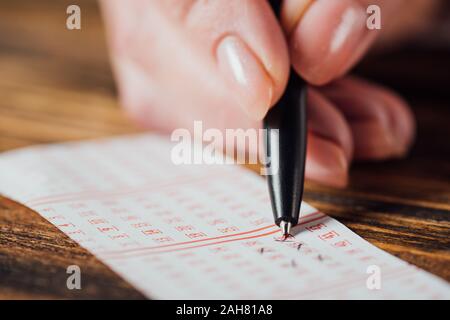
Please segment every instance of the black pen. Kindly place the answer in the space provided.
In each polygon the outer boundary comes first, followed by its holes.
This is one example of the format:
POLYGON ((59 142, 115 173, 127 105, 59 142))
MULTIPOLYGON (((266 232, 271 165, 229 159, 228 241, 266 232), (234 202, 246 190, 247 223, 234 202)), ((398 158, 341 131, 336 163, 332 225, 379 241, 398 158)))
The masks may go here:
MULTIPOLYGON (((280 99, 269 111, 263 121, 266 132, 266 137, 265 141, 267 161, 270 161, 270 170, 267 178, 273 214, 276 224, 281 228, 284 239, 290 236, 290 231, 298 222, 303 192, 307 134, 306 107, 306 97, 307 85, 297 74, 292 68, 286 90, 280 99)), ((280 1, 269 1, 276 15, 278 14, 280 1)))

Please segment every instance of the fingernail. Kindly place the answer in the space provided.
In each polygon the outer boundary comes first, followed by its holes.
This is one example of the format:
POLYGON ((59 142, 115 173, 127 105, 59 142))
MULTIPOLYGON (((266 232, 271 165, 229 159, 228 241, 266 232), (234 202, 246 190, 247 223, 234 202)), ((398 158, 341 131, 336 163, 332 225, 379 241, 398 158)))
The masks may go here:
POLYGON ((346 186, 348 181, 348 171, 349 163, 342 148, 330 141, 311 134, 308 137, 308 145, 306 167, 306 174, 309 179, 331 186, 340 187, 346 186))
POLYGON ((220 70, 224 73, 232 89, 229 95, 235 95, 240 106, 250 117, 256 120, 262 119, 267 112, 271 104, 273 87, 271 79, 262 64, 243 41, 236 36, 227 36, 219 44, 217 50, 217 58, 220 70))
POLYGON ((407 155, 410 150, 412 144, 410 143, 405 143, 405 139, 402 137, 399 138, 397 135, 396 139, 395 144, 396 142, 396 148, 394 153, 394 157, 399 158, 403 158, 407 155))
POLYGON ((411 146, 414 139, 415 123, 414 116, 407 104, 403 99, 394 93, 389 94, 384 94, 382 97, 387 106, 391 111, 391 116, 393 119, 391 120, 397 147, 397 151, 396 156, 400 158, 406 156, 411 146))
POLYGON ((296 28, 291 37, 291 54, 294 65, 306 80, 319 85, 325 84, 343 73, 346 69, 350 68, 349 61, 355 61, 355 52, 362 54, 364 48, 368 46, 367 41, 364 41, 367 34, 366 23, 367 16, 363 7, 354 1, 346 0, 340 0, 338 1, 317 1, 311 4, 296 28))
POLYGON ((355 158, 359 159, 382 160, 397 155, 399 152, 399 147, 397 139, 393 131, 389 128, 380 124, 380 123, 372 121, 373 122, 355 122, 351 124, 351 129, 354 137, 355 153, 355 158))

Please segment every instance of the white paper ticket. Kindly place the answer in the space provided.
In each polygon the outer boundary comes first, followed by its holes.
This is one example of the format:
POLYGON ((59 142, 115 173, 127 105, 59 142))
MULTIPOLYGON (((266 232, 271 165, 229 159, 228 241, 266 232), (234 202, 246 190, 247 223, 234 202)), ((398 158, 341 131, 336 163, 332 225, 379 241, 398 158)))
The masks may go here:
POLYGON ((0 193, 24 204, 37 212, 82 246, 87 249, 146 296, 158 299, 410 299, 450 299, 450 285, 445 281, 403 261, 371 245, 340 223, 306 204, 302 204, 300 224, 294 230, 294 238, 285 242, 275 241, 281 233, 273 223, 266 182, 260 176, 236 165, 174 165, 170 158, 172 145, 167 139, 156 135, 146 134, 110 139, 32 147, 0 154, 0 193))

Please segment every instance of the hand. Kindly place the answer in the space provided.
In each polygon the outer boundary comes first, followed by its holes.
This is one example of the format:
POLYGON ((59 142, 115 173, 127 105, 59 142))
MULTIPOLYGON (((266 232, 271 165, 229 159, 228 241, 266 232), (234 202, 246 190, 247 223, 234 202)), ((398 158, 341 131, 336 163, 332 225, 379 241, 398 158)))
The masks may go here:
POLYGON ((122 103, 136 121, 145 126, 165 132, 181 127, 191 128, 194 120, 202 120, 205 127, 219 128, 260 128, 262 119, 268 110, 279 98, 285 88, 291 63, 299 74, 311 84, 319 86, 309 89, 309 131, 306 170, 306 178, 334 186, 343 186, 347 183, 348 169, 353 159, 382 159, 404 156, 411 145, 415 131, 413 117, 407 105, 400 97, 386 89, 356 78, 342 76, 358 62, 378 36, 379 32, 366 29, 366 6, 377 3, 382 9, 383 24, 387 24, 395 12, 406 11, 416 3, 424 4, 426 0, 408 0, 408 7, 397 10, 406 0, 284 0, 282 9, 280 26, 267 2, 262 0, 217 0, 213 1, 177 0, 154 1, 150 0, 123 1, 119 0, 103 0, 102 4, 111 50, 111 56, 122 103))

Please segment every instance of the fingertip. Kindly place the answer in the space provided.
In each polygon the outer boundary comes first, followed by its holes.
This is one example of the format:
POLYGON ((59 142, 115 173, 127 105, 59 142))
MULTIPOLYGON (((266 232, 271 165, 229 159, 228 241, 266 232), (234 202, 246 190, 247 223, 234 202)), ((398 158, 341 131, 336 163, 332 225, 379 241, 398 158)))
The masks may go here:
POLYGON ((381 100, 383 99, 389 109, 392 119, 393 127, 398 141, 399 151, 398 156, 402 157, 406 155, 410 149, 415 139, 416 125, 415 117, 407 101, 394 92, 383 87, 379 87, 381 100))
POLYGON ((236 95, 240 105, 252 120, 261 120, 270 108, 278 101, 285 89, 289 75, 290 65, 287 45, 281 28, 269 5, 266 1, 245 1, 233 4, 228 8, 229 16, 220 27, 223 31, 217 35, 216 57, 221 71, 227 74, 230 95, 236 95), (246 15, 241 15, 244 10, 246 15))
POLYGON ((355 143, 358 146, 355 150, 355 159, 362 160, 384 160, 397 155, 399 152, 395 137, 392 131, 383 126, 378 121, 363 121, 359 122, 352 123, 352 130, 355 143))
POLYGON ((359 158, 385 159, 391 157, 402 157, 406 155, 411 147, 414 140, 415 132, 415 121, 414 116, 407 102, 397 94, 386 88, 355 77, 347 77, 337 81, 329 86, 321 88, 321 92, 334 102, 339 109, 343 112, 348 119, 354 135, 356 155, 359 158), (369 150, 371 145, 375 150, 369 150), (360 137, 367 137, 366 141, 360 137))
POLYGON ((290 52, 292 63, 297 72, 310 83, 316 85, 323 85, 339 77, 349 70, 359 59, 367 49, 372 40, 375 33, 369 34, 366 25, 367 16, 364 7, 357 1, 351 0, 329 1, 318 0, 308 5, 300 20, 290 35, 290 52))

